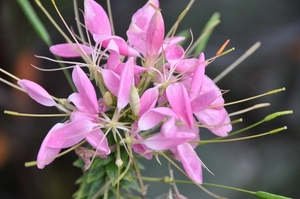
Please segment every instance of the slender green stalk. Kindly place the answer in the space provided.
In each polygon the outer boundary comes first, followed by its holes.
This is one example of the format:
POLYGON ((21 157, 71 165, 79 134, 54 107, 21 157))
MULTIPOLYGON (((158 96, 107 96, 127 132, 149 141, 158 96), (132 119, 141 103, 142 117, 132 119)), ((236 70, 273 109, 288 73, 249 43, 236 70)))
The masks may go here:
POLYGON ((35 30, 42 40, 49 46, 51 46, 52 45, 50 37, 45 27, 39 18, 28 0, 17 0, 17 1, 24 12, 26 16, 33 26, 35 30))

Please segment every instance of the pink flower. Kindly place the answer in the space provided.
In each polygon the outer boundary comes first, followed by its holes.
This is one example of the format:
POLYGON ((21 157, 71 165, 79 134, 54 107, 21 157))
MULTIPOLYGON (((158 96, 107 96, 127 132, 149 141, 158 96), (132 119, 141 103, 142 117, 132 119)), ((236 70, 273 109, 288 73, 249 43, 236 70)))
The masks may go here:
POLYGON ((56 148, 48 147, 47 144, 50 137, 55 130, 62 127, 65 124, 59 123, 57 123, 57 124, 53 126, 51 130, 49 131, 47 135, 44 139, 39 150, 37 158, 37 166, 39 169, 43 169, 44 167, 52 162, 59 153, 61 149, 60 148, 56 148))
POLYGON ((213 81, 202 72, 203 69, 198 67, 202 75, 198 75, 198 72, 196 71, 192 79, 191 94, 191 104, 193 113, 199 121, 215 134, 219 136, 225 136, 233 129, 230 123, 230 119, 226 110, 223 105, 225 103, 220 90, 213 81))
POLYGON ((152 0, 150 1, 149 1, 132 16, 132 18, 131 23, 127 32, 127 35, 129 43, 136 49, 145 57, 146 57, 147 52, 146 37, 147 39, 148 30, 150 23, 150 22, 156 11, 154 7, 155 5, 158 9, 159 5, 158 0, 152 0))
POLYGON ((67 58, 74 57, 82 57, 88 59, 87 55, 93 55, 93 62, 96 63, 100 53, 101 56, 100 49, 101 46, 107 48, 111 40, 112 40, 118 45, 120 54, 127 56, 136 56, 134 57, 140 56, 138 52, 127 45, 123 38, 117 36, 113 36, 111 31, 111 27, 109 19, 106 13, 102 7, 98 3, 93 0, 84 0, 84 13, 85 23, 87 28, 92 35, 94 40, 96 44, 95 46, 76 43, 67 43, 54 45, 50 47, 50 51, 54 54, 63 57, 67 58))
POLYGON ((29 80, 23 79, 22 79, 17 82, 20 86, 32 99, 41 104, 45 106, 58 106, 58 105, 53 99, 51 96, 46 90, 36 83, 29 80))
POLYGON ((53 127, 49 132, 43 142, 39 152, 38 159, 39 164, 38 167, 41 168, 50 163, 54 160, 54 155, 58 153, 62 148, 66 148, 71 147, 75 145, 84 139, 86 139, 92 147, 99 151, 103 152, 105 154, 109 154, 110 151, 107 140, 103 133, 99 127, 101 121, 98 117, 99 108, 94 88, 92 84, 86 75, 80 67, 76 66, 73 71, 72 75, 74 83, 79 93, 74 93, 70 95, 68 99, 73 102, 77 109, 72 112, 70 117, 70 121, 63 124, 58 124, 53 127))
POLYGON ((93 36, 95 42, 106 48, 111 40, 114 40, 117 44, 119 48, 120 52, 120 54, 127 56, 139 56, 139 53, 134 50, 135 49, 130 48, 124 40, 123 38, 117 36, 113 36, 111 32, 111 27, 108 16, 104 10, 98 3, 93 0, 85 0, 84 3, 84 13, 85 23, 88 29, 93 36))
POLYGON ((181 132, 175 125, 175 120, 174 118, 170 118, 169 120, 162 125, 161 132, 157 134, 150 137, 143 141, 143 145, 144 144, 151 149, 156 150, 168 150, 174 148, 195 138, 196 136, 195 134, 188 132, 181 132))
MULTIPOLYGON (((73 111, 71 118, 71 123, 79 123, 85 121, 89 124, 90 129, 85 132, 80 131, 78 136, 76 134, 76 126, 73 132, 73 138, 70 145, 74 145, 81 141, 80 137, 85 138, 92 146, 98 150, 103 150, 101 151, 110 154, 110 150, 108 146, 107 140, 99 127, 99 122, 102 121, 98 118, 99 108, 98 101, 96 95, 96 93, 92 84, 89 79, 84 72, 80 67, 76 66, 73 71, 72 75, 73 81, 79 93, 74 93, 70 95, 68 99, 73 102, 77 109, 77 111, 73 111), (78 140, 74 138, 79 137, 78 140)), ((65 133, 61 132, 64 134, 59 136, 59 133, 53 135, 52 140, 58 139, 54 137, 57 137, 61 136, 65 137, 65 133)))
POLYGON ((127 32, 128 39, 129 43, 143 55, 146 61, 145 66, 153 66, 157 60, 158 56, 161 51, 163 43, 164 37, 164 22, 161 13, 158 9, 159 4, 157 0, 152 0, 147 3, 133 15, 131 24, 127 32))

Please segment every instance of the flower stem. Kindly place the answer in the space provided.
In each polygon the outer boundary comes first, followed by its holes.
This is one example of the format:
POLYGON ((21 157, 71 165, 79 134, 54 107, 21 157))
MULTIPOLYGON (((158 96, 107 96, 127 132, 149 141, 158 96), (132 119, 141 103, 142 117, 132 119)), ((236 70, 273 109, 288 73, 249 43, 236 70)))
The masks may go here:
POLYGON ((168 161, 183 174, 191 180, 191 183, 195 184, 197 186, 209 195, 212 195, 210 196, 220 199, 224 197, 222 197, 217 195, 204 188, 204 187, 199 184, 195 183, 186 173, 186 172, 181 169, 177 164, 166 155, 162 152, 158 153, 161 155, 168 161))

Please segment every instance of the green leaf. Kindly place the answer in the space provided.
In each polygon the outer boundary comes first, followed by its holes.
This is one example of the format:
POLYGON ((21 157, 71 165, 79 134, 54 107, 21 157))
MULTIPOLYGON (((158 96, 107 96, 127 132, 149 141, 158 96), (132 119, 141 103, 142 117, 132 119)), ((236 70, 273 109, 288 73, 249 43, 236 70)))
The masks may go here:
POLYGON ((89 183, 94 181, 100 178, 105 174, 105 170, 103 166, 105 162, 104 159, 95 158, 93 163, 87 173, 87 183, 89 183))
POLYGON ((80 157, 79 159, 77 159, 74 163, 73 161, 73 166, 80 168, 84 168, 85 163, 84 162, 80 157))
POLYGON ((81 184, 79 189, 73 194, 73 198, 80 199, 86 198, 88 194, 89 189, 89 185, 85 183, 87 176, 85 175, 81 176, 76 182, 81 181, 81 184))
POLYGON ((203 52, 210 37, 212 33, 216 23, 219 21, 220 17, 220 13, 216 12, 215 12, 208 21, 204 27, 204 28, 200 37, 202 37, 196 48, 194 53, 197 54, 203 52))
POLYGON ((118 168, 114 162, 112 162, 108 163, 105 167, 105 168, 107 176, 111 179, 116 179, 118 176, 118 168))
POLYGON ((259 191, 255 193, 255 196, 261 199, 293 199, 288 197, 272 194, 267 192, 259 191))
POLYGON ((50 37, 46 29, 42 23, 34 10, 28 0, 18 0, 18 2, 20 6, 23 10, 26 16, 30 22, 33 26, 35 30, 41 39, 49 46, 51 45, 51 42, 50 37))
MULTIPOLYGON (((89 190, 88 198, 93 198, 96 193, 105 185, 105 181, 103 180, 106 178, 99 178, 98 180, 93 183, 92 182, 89 190)), ((103 193, 102 193, 100 194, 99 195, 99 196, 103 196, 103 193)))

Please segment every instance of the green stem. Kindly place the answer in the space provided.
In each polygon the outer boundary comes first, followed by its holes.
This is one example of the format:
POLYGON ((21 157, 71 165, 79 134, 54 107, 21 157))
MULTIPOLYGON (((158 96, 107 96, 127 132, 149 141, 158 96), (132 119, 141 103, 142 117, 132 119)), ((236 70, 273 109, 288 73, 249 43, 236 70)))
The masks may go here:
MULTIPOLYGON (((238 188, 227 186, 217 184, 209 183, 203 183, 200 185, 214 187, 225 189, 232 190, 239 192, 241 192, 249 194, 255 195, 256 192, 251 191, 238 188)), ((161 178, 145 177, 143 177, 141 178, 145 181, 152 182, 162 182, 166 183, 165 182, 163 178, 161 178)), ((177 180, 173 179, 174 180, 169 181, 169 183, 173 183, 190 184, 194 184, 194 182, 190 181, 181 180, 177 180)))
POLYGON ((208 186, 220 188, 225 189, 233 190, 239 192, 247 193, 250 194, 255 195, 256 192, 251 191, 238 188, 231 187, 222 185, 215 184, 209 183, 202 183, 203 186, 208 186))
POLYGON ((195 184, 197 186, 201 189, 206 193, 211 196, 219 199, 224 198, 222 197, 221 197, 215 194, 204 188, 201 184, 197 184, 196 182, 192 181, 192 179, 188 176, 186 172, 181 169, 177 164, 166 155, 162 152, 158 153, 161 155, 175 167, 183 174, 191 180, 191 183, 195 184))

